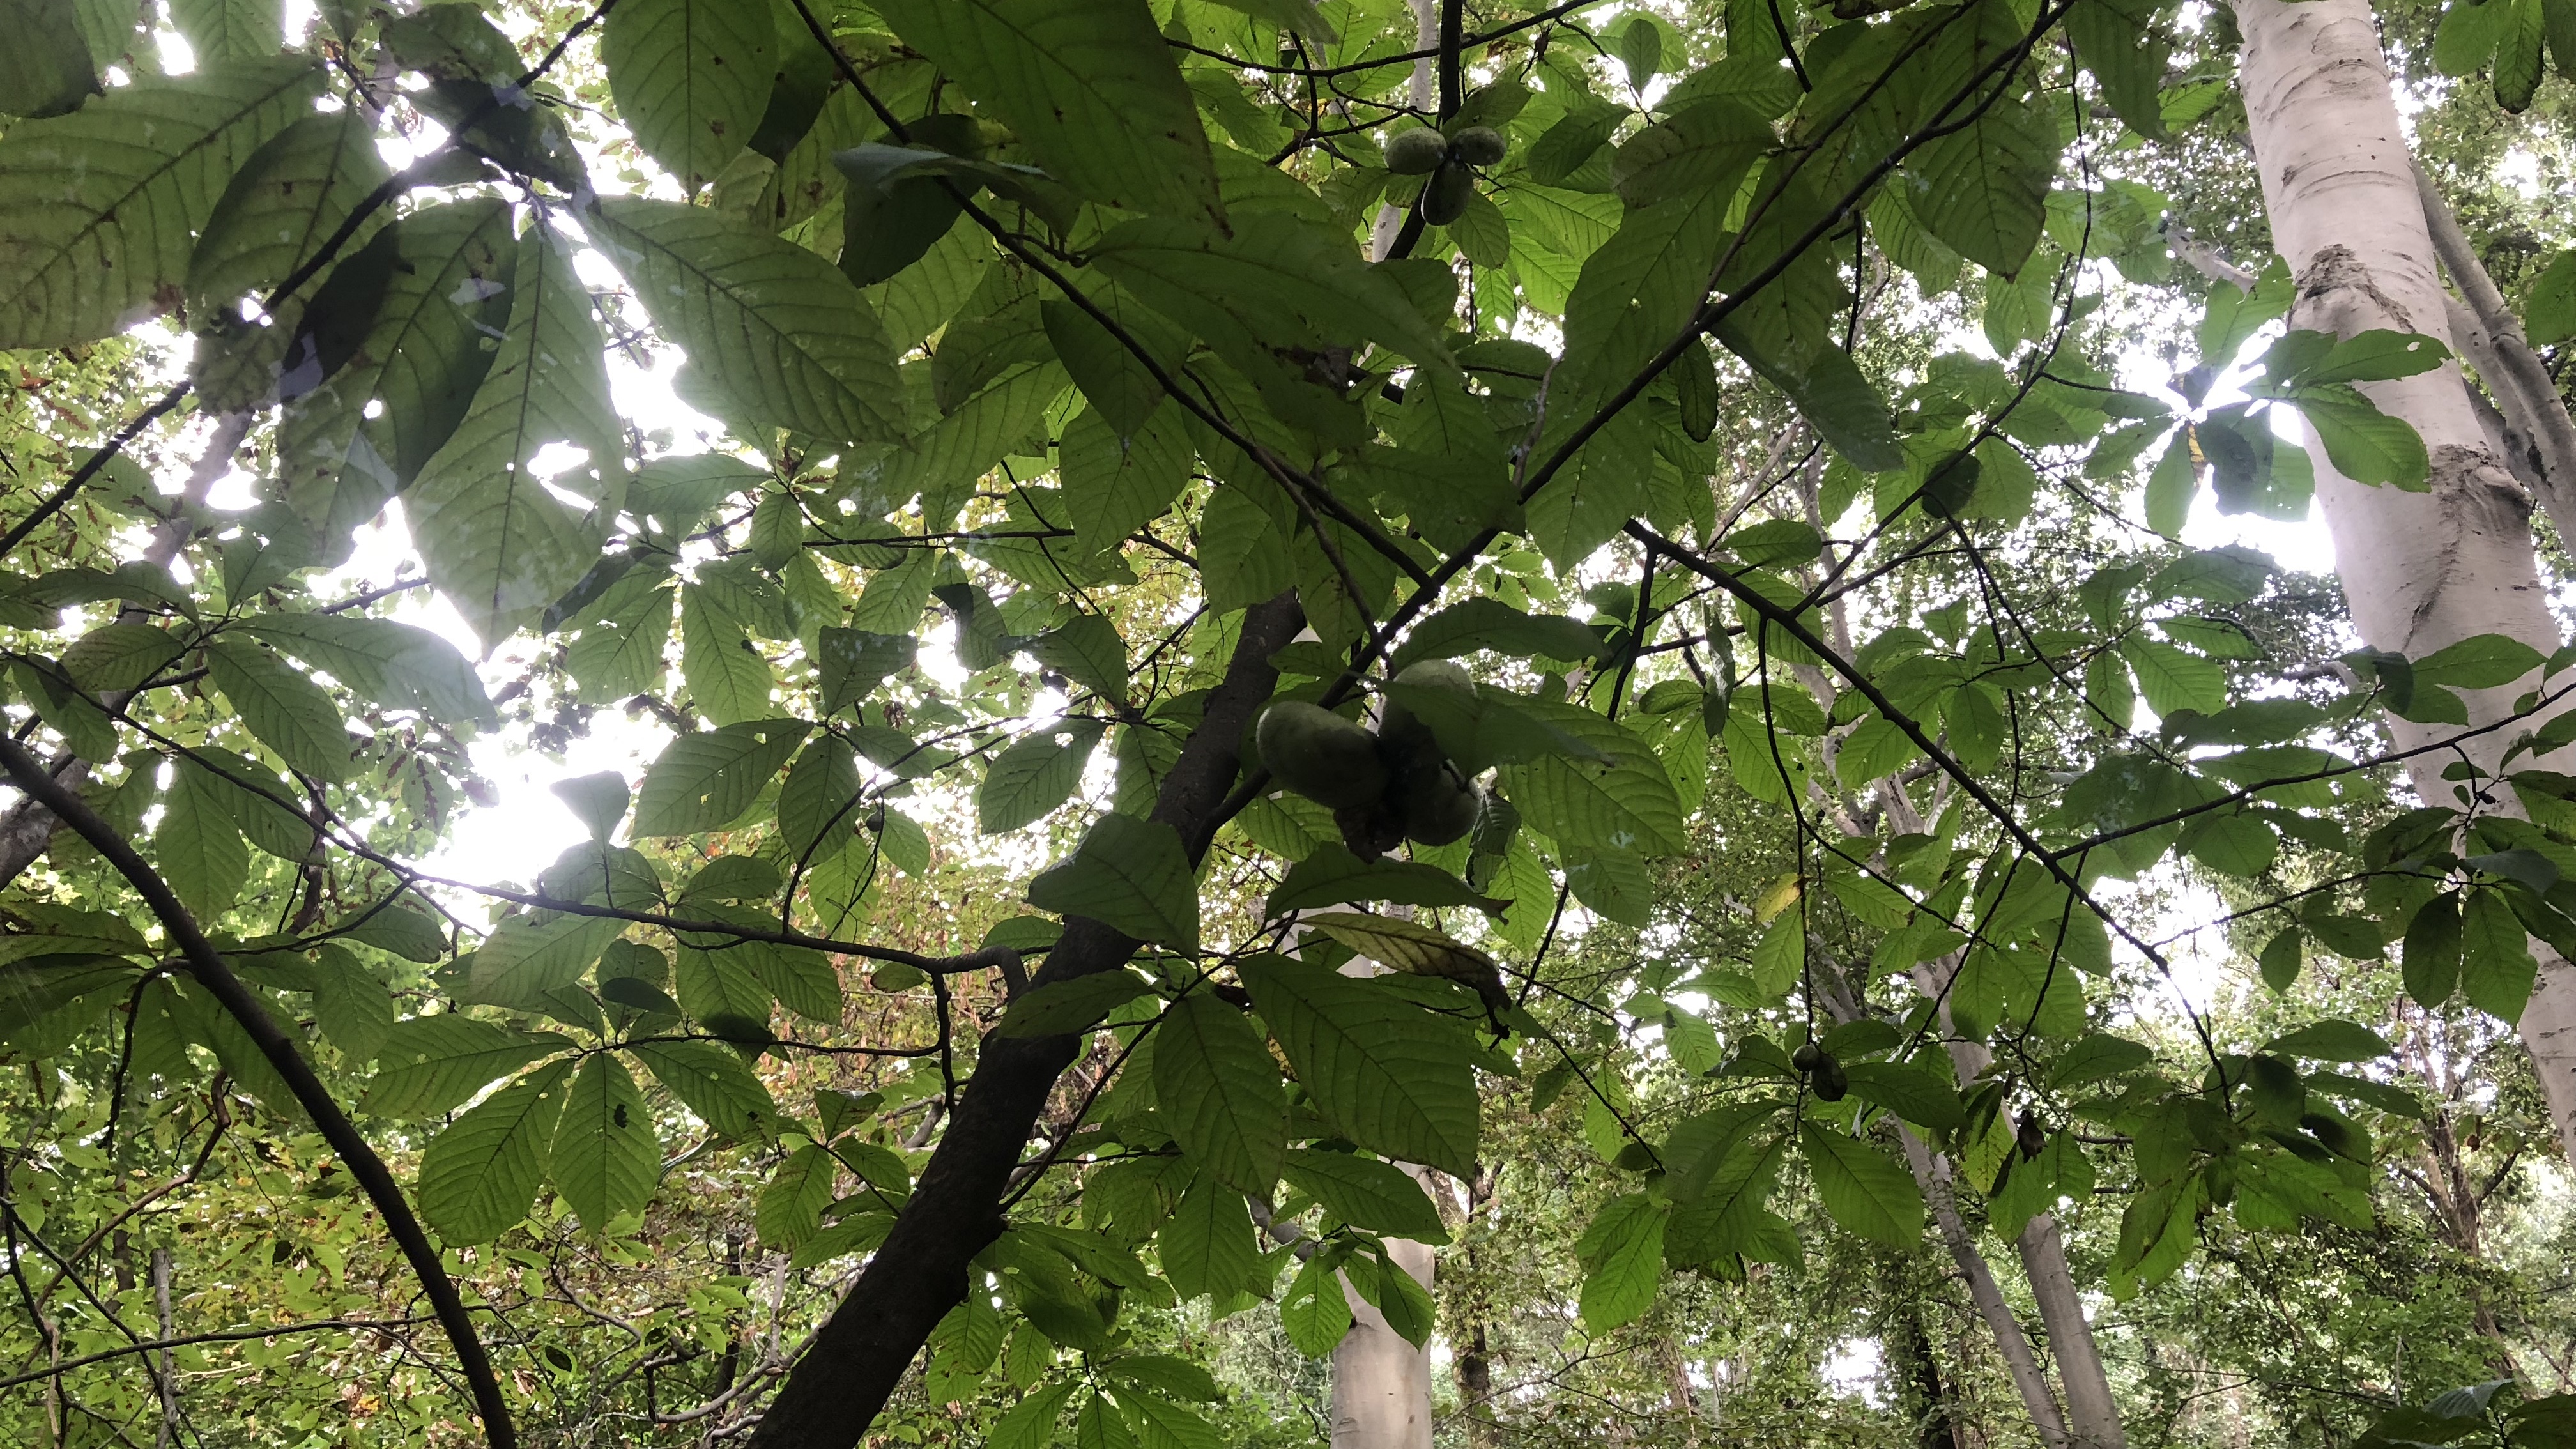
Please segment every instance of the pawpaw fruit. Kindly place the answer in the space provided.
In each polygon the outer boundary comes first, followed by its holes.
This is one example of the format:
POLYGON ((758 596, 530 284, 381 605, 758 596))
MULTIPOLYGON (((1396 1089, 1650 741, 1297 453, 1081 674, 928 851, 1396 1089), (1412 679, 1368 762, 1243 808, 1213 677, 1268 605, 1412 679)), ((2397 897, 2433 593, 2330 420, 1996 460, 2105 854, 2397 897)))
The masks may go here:
POLYGON ((1487 167, 1497 164, 1505 157, 1508 142, 1501 132, 1491 126, 1473 126, 1460 131, 1451 139, 1450 152, 1460 161, 1470 166, 1487 167))
POLYGON ((1818 1099, 1825 1102, 1839 1102, 1849 1093, 1848 1075, 1831 1053, 1820 1053, 1820 1060, 1810 1075, 1810 1085, 1818 1099))
POLYGON ((1404 782, 1401 809, 1405 836, 1419 844, 1439 847, 1461 838, 1474 829, 1482 813, 1482 794, 1451 764, 1444 761, 1432 769, 1415 772, 1404 782))
POLYGON ((1463 216, 1474 195, 1473 174, 1464 166, 1451 161, 1440 165, 1423 191, 1419 204, 1421 219, 1428 225, 1445 226, 1455 222, 1463 216))
POLYGON ((1376 802, 1386 790, 1387 772, 1379 757, 1377 740, 1363 727, 1315 705, 1299 701, 1283 701, 1266 709, 1256 728, 1255 742, 1263 763, 1282 785, 1334 810, 1360 809, 1376 802))
POLYGON ((1801 1073, 1813 1072, 1825 1058, 1822 1048, 1812 1041, 1801 1043, 1791 1054, 1791 1064, 1801 1073))
POLYGON ((1449 154, 1449 144, 1434 130, 1415 128, 1398 132, 1384 143, 1384 155, 1388 170, 1401 175, 1427 175, 1439 168, 1449 154))

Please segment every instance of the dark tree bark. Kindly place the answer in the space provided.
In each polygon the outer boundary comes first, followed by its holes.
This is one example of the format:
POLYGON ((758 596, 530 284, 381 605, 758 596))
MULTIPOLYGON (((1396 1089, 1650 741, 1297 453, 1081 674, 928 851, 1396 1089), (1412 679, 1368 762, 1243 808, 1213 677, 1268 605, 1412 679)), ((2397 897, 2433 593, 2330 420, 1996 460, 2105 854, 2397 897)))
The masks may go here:
MULTIPOLYGON (((1078 1056, 1078 1036, 1035 1039, 988 1037, 939 1145, 884 1244, 798 1361, 750 1439, 755 1449, 851 1449, 861 1438, 940 1319, 965 1297, 970 1261, 997 1238, 1005 1225, 998 1205, 1056 1081, 1078 1056)), ((1208 696, 1203 717, 1162 786, 1151 818, 1176 830, 1195 862, 1220 823, 1222 807, 1241 770, 1240 747, 1249 726, 1277 685, 1270 657, 1303 627, 1303 614, 1292 593, 1249 609, 1226 677, 1208 696)), ((1072 916, 1033 987, 1119 969, 1141 944, 1094 920, 1072 916)))

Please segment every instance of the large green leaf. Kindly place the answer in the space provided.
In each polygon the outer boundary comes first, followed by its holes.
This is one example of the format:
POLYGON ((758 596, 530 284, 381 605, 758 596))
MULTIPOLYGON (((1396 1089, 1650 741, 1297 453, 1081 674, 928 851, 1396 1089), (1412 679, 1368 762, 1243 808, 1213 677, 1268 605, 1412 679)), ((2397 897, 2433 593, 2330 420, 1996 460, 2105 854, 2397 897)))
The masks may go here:
POLYGON ((1202 990, 1184 997, 1165 1012, 1157 1027, 1152 1062, 1160 1118, 1185 1153, 1220 1180, 1266 1202, 1279 1176, 1286 1139, 1286 1105, 1275 1064, 1261 1037, 1239 1009, 1202 990))
POLYGON ((209 676, 252 733, 296 770, 330 782, 347 776, 351 765, 351 741, 340 711, 323 689, 266 650, 250 643, 219 639, 207 643, 205 655, 209 676))
POLYGON ((638 837, 680 835, 724 828, 736 822, 793 754, 811 726, 798 721, 772 720, 737 724, 675 740, 647 771, 638 794, 634 831, 638 837))
POLYGON ((180 295, 197 237, 236 171, 256 149, 306 111, 323 78, 311 62, 299 59, 202 69, 176 78, 140 80, 65 116, 15 123, 0 142, 0 274, 10 281, 0 300, 0 348, 52 348, 110 335, 167 308, 180 295))
POLYGON ((586 1226, 602 1230, 618 1215, 641 1210, 652 1197, 661 1167, 659 1143, 645 1099, 624 1063, 611 1053, 585 1058, 569 1092, 550 1150, 553 1183, 586 1226))
POLYGON ((619 113, 641 148, 693 191, 712 178, 751 140, 770 100, 778 38, 771 6, 739 0, 625 0, 608 14, 600 50, 619 113))
POLYGON ((1579 1301, 1579 1314, 1586 1330, 1597 1335, 1633 1322, 1651 1308, 1663 1275, 1667 1208, 1644 1193, 1629 1193, 1602 1205, 1576 1247, 1577 1255, 1586 1268, 1579 1301))
POLYGON ((507 325, 517 256, 510 205, 495 196, 424 205, 372 240, 363 253, 343 261, 343 268, 379 267, 385 276, 372 327, 347 365, 300 393, 285 389, 276 451, 287 502, 301 520, 327 538, 338 538, 375 515, 389 498, 408 486, 461 422, 495 356, 486 340, 507 325), (372 418, 366 409, 379 400, 383 408, 372 418))
POLYGON ((171 22, 187 42, 198 66, 252 61, 275 56, 281 47, 283 27, 282 8, 270 0, 170 0, 171 22))
POLYGON ((1072 856, 1032 878, 1026 899, 1042 909, 1068 915, 1083 915, 1143 940, 1196 952, 1199 938, 1200 910, 1195 878, 1176 832, 1170 826, 1118 814, 1104 815, 1087 834, 1072 856))
POLYGON ((183 759, 176 767, 164 799, 164 811, 152 837, 161 874, 186 907, 202 921, 211 922, 235 905, 249 874, 249 850, 236 820, 237 791, 203 767, 183 759))
POLYGON ((679 614, 683 645, 682 672, 694 707, 718 725, 734 725, 767 717, 773 713, 774 675, 766 659, 753 648, 742 624, 701 586, 682 589, 679 614))
POLYGON ((491 1241, 526 1217, 544 1180, 554 1135, 563 1109, 563 1081, 572 1069, 568 1060, 546 1064, 478 1104, 432 1138, 422 1157, 418 1193, 422 1217, 452 1244, 467 1245, 491 1241))
POLYGON ((1519 707, 1608 756, 1606 762, 1553 756, 1504 769, 1504 791, 1532 825, 1570 848, 1607 847, 1661 854, 1682 849, 1684 824, 1678 794, 1655 754, 1621 725, 1576 705, 1519 699, 1519 707))
POLYGON ((1908 199, 1913 213, 1933 236, 1992 272, 2015 275, 2034 249, 2045 224, 2046 199, 2058 156, 2053 123, 2025 104, 2009 98, 1999 101, 1962 129, 1935 139, 1914 153, 1906 162, 1916 181, 1908 199))
POLYGON ((466 414, 444 446, 430 459, 405 500, 414 540, 432 581, 488 646, 532 619, 590 570, 624 491, 623 430, 609 398, 603 341, 588 292, 575 273, 570 246, 550 228, 538 224, 520 242, 508 328, 466 414), (560 443, 586 450, 586 459, 541 478, 535 467, 540 453, 560 443), (566 504, 558 492, 579 497, 588 507, 566 504))
POLYGON ((758 1139, 777 1119, 777 1110, 768 1089, 732 1048, 711 1041, 643 1043, 627 1049, 650 1068, 657 1080, 713 1130, 736 1141, 758 1139))
POLYGON ((1431 1165, 1457 1175, 1473 1175, 1480 1111, 1474 1080, 1460 1044, 1436 1020, 1380 983, 1344 976, 1321 966, 1271 955, 1245 961, 1241 970, 1258 1006, 1321 1115, 1354 1142, 1389 1157, 1431 1165))
MULTIPOLYGON (((0 114, 33 117, 54 116, 73 110, 101 89, 97 72, 100 67, 84 37, 78 0, 0 0, 0 24, 6 24, 13 43, 0 53, 0 114)), ((134 16, 130 10, 125 17, 127 32, 132 31, 134 16)))
POLYGON ((975 796, 980 828, 988 834, 1018 829, 1047 815, 1070 798, 1106 727, 1100 721, 1069 718, 1031 732, 996 756, 975 796))
POLYGON ((1125 209, 1154 211, 1222 225, 1223 217, 1213 159, 1194 98, 1146 0, 888 0, 877 8, 903 40, 960 80, 975 99, 999 114, 1052 175, 1097 201, 1125 209))
POLYGON ((497 725, 497 715, 471 666, 446 639, 412 625, 351 614, 262 614, 246 619, 237 627, 338 680, 361 695, 391 709, 412 710, 450 726, 497 725))
POLYGON ((303 118, 261 146, 233 179, 200 237, 188 271, 185 308, 199 335, 190 373, 206 406, 227 411, 273 397, 305 393, 345 361, 371 329, 375 303, 390 284, 389 272, 356 264, 331 275, 343 280, 329 313, 311 313, 307 302, 332 284, 318 277, 265 308, 265 322, 244 321, 244 298, 261 298, 322 249, 359 203, 390 174, 376 148, 373 120, 354 110, 303 118), (348 293, 363 272, 367 296, 348 293))
POLYGON ((1420 1181, 1392 1163, 1351 1153, 1294 1147, 1282 1161, 1282 1173, 1291 1186, 1320 1203, 1333 1216, 1354 1227, 1435 1245, 1448 1241, 1448 1232, 1420 1181))
POLYGON ((692 369, 720 384, 745 417, 764 425, 787 428, 830 442, 900 439, 906 432, 907 404, 881 324, 867 302, 843 275, 814 253, 711 209, 631 197, 602 199, 586 225, 626 275, 658 328, 690 353, 692 369))
POLYGON ((1162 1266, 1174 1290, 1184 1299, 1214 1294, 1220 1301, 1238 1292, 1261 1292, 1268 1287, 1265 1268, 1243 1193, 1204 1171, 1197 1175, 1163 1227, 1159 1241, 1162 1266))
POLYGON ((561 1037, 517 1032, 493 1022, 448 1013, 397 1022, 388 1032, 377 1054, 378 1067, 359 1105, 364 1111, 400 1119, 423 1120, 443 1114, 469 1099, 494 1080, 569 1044, 561 1037))
POLYGON ((1812 1120, 1801 1125, 1800 1139, 1811 1173, 1827 1212, 1846 1230, 1892 1248, 1912 1249, 1921 1237, 1924 1209, 1921 1193, 1909 1173, 1884 1152, 1812 1120))

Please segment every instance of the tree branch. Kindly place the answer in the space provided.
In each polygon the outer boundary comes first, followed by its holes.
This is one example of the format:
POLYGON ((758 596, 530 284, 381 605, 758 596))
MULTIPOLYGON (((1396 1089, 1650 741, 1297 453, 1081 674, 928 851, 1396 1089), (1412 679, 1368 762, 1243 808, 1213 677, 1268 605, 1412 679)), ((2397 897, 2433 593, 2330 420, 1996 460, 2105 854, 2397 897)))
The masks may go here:
MULTIPOLYGON (((1036 1039, 989 1037, 934 1154, 883 1245, 793 1369, 749 1439, 755 1449, 849 1449, 859 1442, 935 1326, 967 1292, 969 1264, 1005 1227, 999 1206, 1011 1174, 1059 1077, 1079 1054, 1079 1036, 1036 1039)), ((1196 861, 1242 767, 1239 749, 1248 726, 1276 688, 1277 673, 1269 658, 1303 627, 1303 612, 1290 592, 1248 610, 1225 679, 1208 697, 1204 715, 1163 784, 1151 818, 1177 831, 1196 861)), ((1097 921, 1075 915, 1032 985, 1043 986, 1121 968, 1141 944, 1097 921)))
POLYGON ((0 739, 0 770, 77 832, 133 886, 186 958, 191 975, 233 1017, 288 1086, 377 1209, 419 1281, 456 1352, 492 1449, 515 1449, 517 1440, 506 1399, 458 1292, 394 1178, 291 1041, 210 942, 172 890, 124 837, 72 792, 63 789, 33 755, 15 741, 0 739))

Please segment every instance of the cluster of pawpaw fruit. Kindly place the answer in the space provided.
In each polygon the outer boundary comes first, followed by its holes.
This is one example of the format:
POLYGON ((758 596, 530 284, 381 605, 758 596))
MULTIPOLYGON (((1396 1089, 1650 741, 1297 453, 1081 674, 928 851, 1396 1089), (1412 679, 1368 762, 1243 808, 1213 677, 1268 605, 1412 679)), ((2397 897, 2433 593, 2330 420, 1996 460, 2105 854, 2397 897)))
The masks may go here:
MULTIPOLYGON (((1389 698, 1374 731, 1319 706, 1297 700, 1271 704, 1256 726, 1255 743, 1264 766, 1284 786, 1332 810, 1346 842, 1361 859, 1375 858, 1407 839, 1431 847, 1455 842, 1476 828, 1484 809, 1484 794, 1442 750, 1432 731, 1402 705, 1389 698)), ((1474 683, 1462 667, 1448 660, 1415 662, 1396 677, 1401 684, 1473 691, 1474 683)))
POLYGON ((1387 169, 1399 175, 1429 176, 1417 204, 1424 224, 1446 226, 1460 219, 1473 196, 1473 169, 1498 164, 1507 153, 1507 140, 1499 130, 1489 126, 1469 126, 1450 137, 1424 127, 1398 132, 1384 144, 1387 169))
POLYGON ((1791 1056, 1792 1065, 1801 1073, 1818 1099, 1827 1102, 1838 1102, 1848 1094, 1849 1084, 1845 1070, 1832 1054, 1813 1041, 1799 1045, 1791 1056))

